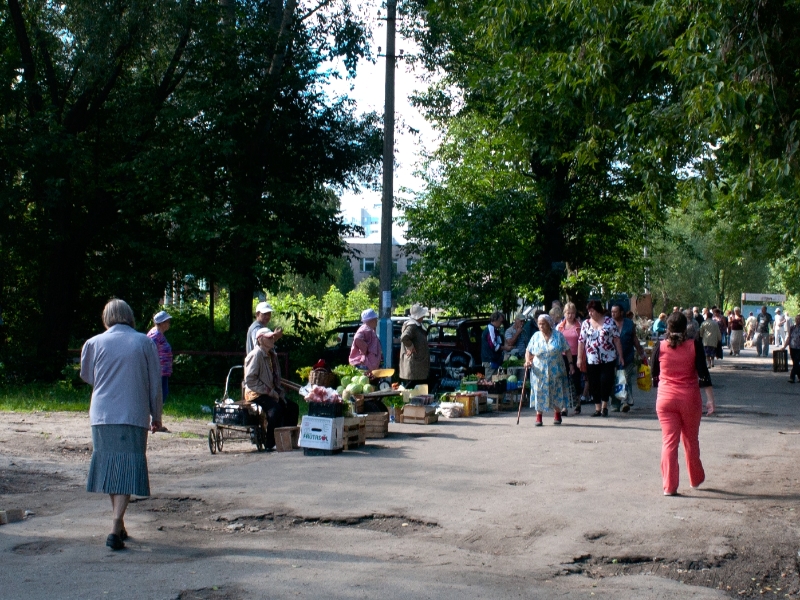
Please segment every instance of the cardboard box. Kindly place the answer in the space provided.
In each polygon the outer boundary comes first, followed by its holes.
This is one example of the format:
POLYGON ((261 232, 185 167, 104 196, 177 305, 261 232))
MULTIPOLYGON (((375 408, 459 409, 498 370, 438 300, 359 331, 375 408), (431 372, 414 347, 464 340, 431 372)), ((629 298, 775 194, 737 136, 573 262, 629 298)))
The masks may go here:
POLYGON ((407 405, 403 407, 403 422, 409 422, 405 419, 425 419, 427 416, 435 413, 435 408, 432 406, 417 406, 407 405))
POLYGON ((288 452, 299 448, 300 427, 283 427, 281 428, 276 428, 275 433, 276 447, 278 452, 288 452))
POLYGON ((324 450, 334 450, 343 448, 343 437, 344 417, 332 418, 304 416, 301 423, 300 432, 299 447, 324 450))

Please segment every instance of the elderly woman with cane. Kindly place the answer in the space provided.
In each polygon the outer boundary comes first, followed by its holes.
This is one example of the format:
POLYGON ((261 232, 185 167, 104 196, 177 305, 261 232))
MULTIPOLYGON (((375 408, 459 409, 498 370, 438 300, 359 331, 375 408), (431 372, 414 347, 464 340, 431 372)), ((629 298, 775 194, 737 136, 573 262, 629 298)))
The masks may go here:
POLYGON ((81 378, 93 387, 90 408, 93 448, 86 491, 109 494, 113 511, 112 530, 105 543, 113 550, 121 550, 128 535, 124 523, 124 517, 131 495, 150 496, 146 450, 148 429, 154 432, 161 428, 162 402, 162 372, 156 345, 145 335, 134 331, 135 322, 132 308, 122 300, 114 299, 105 306, 102 316, 105 332, 91 338, 84 344, 81 355, 81 378))
POLYGON ((575 367, 572 363, 571 350, 563 334, 556 330, 553 320, 548 314, 540 314, 537 320, 539 331, 532 337, 526 350, 526 368, 531 367, 532 394, 530 404, 536 411, 536 426, 542 426, 542 413, 552 408, 554 412, 554 425, 562 424, 562 412, 568 404, 569 396, 567 374, 562 354, 566 356, 570 374, 574 373, 575 367))
POLYGON ((654 347, 652 372, 653 382, 657 389, 656 410, 662 431, 661 467, 663 492, 665 496, 676 496, 679 483, 678 446, 681 440, 684 447, 691 488, 697 488, 706 478, 700 458, 699 430, 702 413, 702 403, 700 387, 711 387, 711 382, 702 342, 698 337, 693 340, 686 337, 687 317, 680 313, 674 313, 668 318, 667 338, 654 347))

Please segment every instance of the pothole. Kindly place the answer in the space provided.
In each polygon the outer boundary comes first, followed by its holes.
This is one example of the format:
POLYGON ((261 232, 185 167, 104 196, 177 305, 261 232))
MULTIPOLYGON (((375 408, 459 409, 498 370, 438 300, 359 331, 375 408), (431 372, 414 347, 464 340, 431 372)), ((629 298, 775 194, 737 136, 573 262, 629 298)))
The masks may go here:
POLYGON ((55 554, 63 551, 62 544, 56 541, 50 540, 36 540, 17 545, 12 548, 12 552, 24 556, 34 556, 50 554, 55 554))
POLYGON ((251 596, 252 594, 237 586, 213 586, 190 590, 183 590, 176 596, 174 600, 238 600, 251 596))
POLYGON ((527 485, 527 483, 522 481, 512 481, 514 480, 507 482, 507 485, 512 486, 519 487, 523 487, 527 485))
POLYGON ((651 575, 670 578, 686 584, 707 587, 724 591, 740 598, 761 598, 767 594, 771 596, 795 598, 800 592, 800 562, 793 545, 789 544, 779 549, 772 547, 771 552, 764 548, 748 548, 718 556, 671 559, 655 556, 631 554, 621 554, 617 556, 594 556, 589 553, 579 554, 556 575, 568 575, 579 574, 594 578, 628 575, 651 575))
POLYGON ((191 497, 168 497, 152 496, 144 498, 136 498, 131 500, 131 504, 144 503, 144 507, 148 512, 178 514, 187 513, 191 512, 197 514, 197 511, 205 508, 205 501, 199 498, 191 497))
POLYGON ((0 495, 23 494, 47 491, 51 487, 57 487, 63 485, 69 479, 61 474, 29 470, 19 469, 5 470, 0 477, 0 495))
POLYGON ((378 514, 346 517, 302 517, 288 514, 266 513, 257 515, 218 515, 211 520, 229 522, 226 528, 232 532, 252 533, 262 530, 286 530, 299 527, 320 527, 351 528, 401 535, 424 532, 439 528, 438 523, 403 516, 378 514), (236 523, 243 527, 235 527, 236 523))

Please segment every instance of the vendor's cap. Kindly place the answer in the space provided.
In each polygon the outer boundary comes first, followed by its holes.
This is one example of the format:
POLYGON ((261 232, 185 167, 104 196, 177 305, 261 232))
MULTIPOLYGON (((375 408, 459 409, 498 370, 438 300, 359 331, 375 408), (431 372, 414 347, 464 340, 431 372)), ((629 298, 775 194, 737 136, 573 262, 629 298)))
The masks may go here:
POLYGON ((514 316, 514 320, 517 321, 525 321, 526 319, 526 317, 524 313, 520 312, 514 316))
POLYGON ((172 318, 166 311, 161 311, 154 315, 153 320, 155 324, 160 324, 169 320, 172 318))
POLYGON ((260 302, 256 307, 256 313, 266 314, 267 313, 272 313, 273 309, 269 303, 265 302, 260 302))
POLYGON ((416 320, 426 317, 429 313, 428 309, 418 304, 414 304, 411 308, 409 314, 410 317, 416 320))
POLYGON ((361 314, 361 322, 365 322, 372 319, 377 319, 378 317, 377 313, 372 308, 364 310, 361 314))
POLYGON ((264 327, 257 330, 256 334, 256 338, 257 340, 263 337, 265 337, 272 338, 274 334, 273 333, 269 328, 264 327))

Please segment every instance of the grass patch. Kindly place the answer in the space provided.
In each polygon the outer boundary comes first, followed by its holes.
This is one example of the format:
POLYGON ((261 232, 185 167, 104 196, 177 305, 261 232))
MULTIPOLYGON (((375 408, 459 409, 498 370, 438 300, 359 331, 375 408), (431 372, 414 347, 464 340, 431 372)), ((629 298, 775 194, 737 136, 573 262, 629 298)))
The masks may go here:
POLYGON ((205 437, 204 435, 188 432, 183 431, 178 433, 178 437, 185 439, 204 439, 205 437))
MULTIPOLYGON (((91 388, 87 385, 72 386, 62 381, 51 384, 34 383, 23 385, 12 385, 0 386, 0 411, 29 412, 88 412, 91 398, 91 388)), ((190 418, 210 420, 212 415, 202 412, 202 406, 213 407, 217 391, 211 388, 194 388, 175 386, 170 392, 163 411, 165 416, 179 418, 190 418)), ((299 404, 301 416, 308 414, 308 404, 296 393, 289 391, 286 396, 299 404)))

